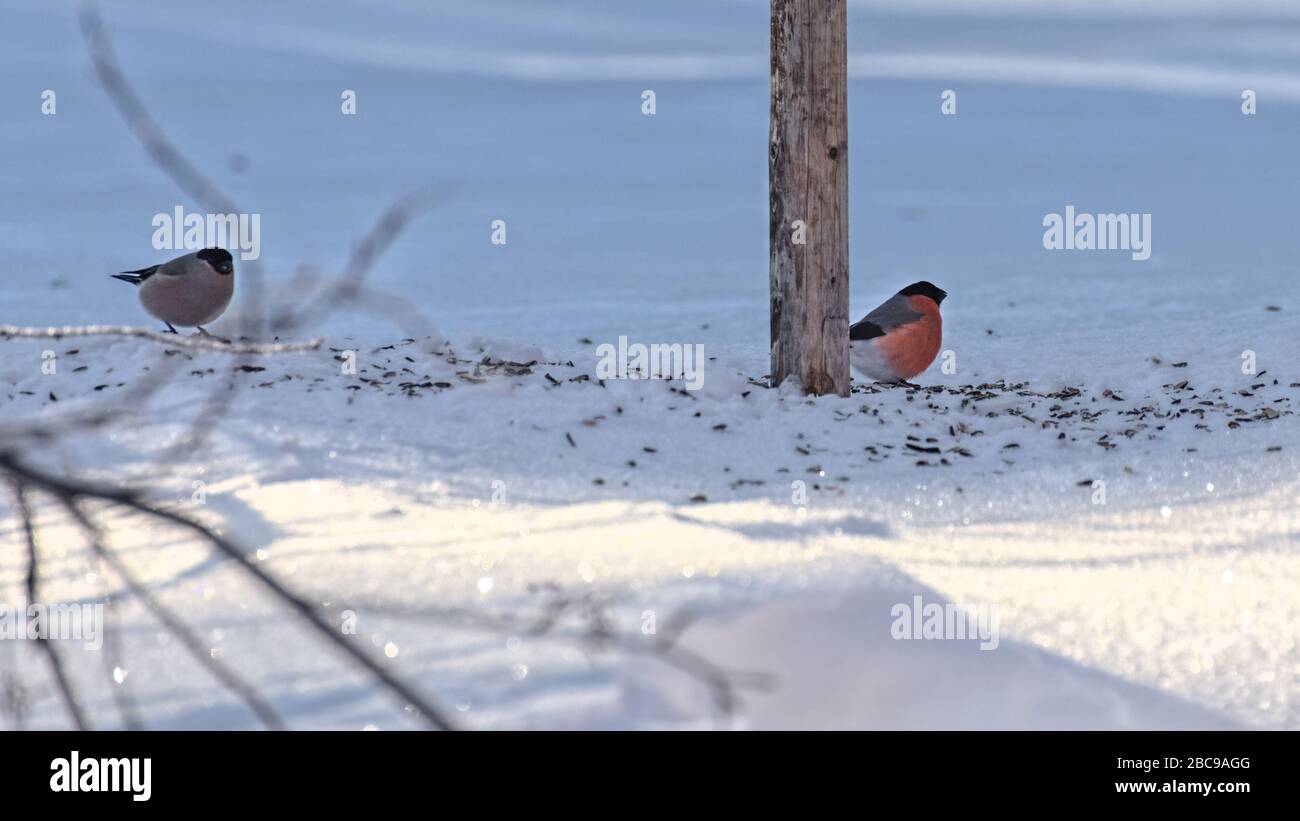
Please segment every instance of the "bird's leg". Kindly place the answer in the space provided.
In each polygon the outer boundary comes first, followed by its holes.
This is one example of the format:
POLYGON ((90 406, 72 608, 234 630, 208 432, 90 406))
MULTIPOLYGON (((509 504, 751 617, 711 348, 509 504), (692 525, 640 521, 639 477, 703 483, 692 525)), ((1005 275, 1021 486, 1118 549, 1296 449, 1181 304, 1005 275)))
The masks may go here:
POLYGON ((231 344, 231 340, 221 337, 212 334, 200 326, 196 326, 198 333, 204 336, 227 344, 231 344))
POLYGON ((897 384, 905 387, 915 389, 919 389, 921 386, 918 384, 914 384, 904 379, 898 379, 897 384))
POLYGON ((173 334, 179 335, 179 333, 174 326, 167 322, 163 322, 167 327, 168 331, 166 332, 173 334))

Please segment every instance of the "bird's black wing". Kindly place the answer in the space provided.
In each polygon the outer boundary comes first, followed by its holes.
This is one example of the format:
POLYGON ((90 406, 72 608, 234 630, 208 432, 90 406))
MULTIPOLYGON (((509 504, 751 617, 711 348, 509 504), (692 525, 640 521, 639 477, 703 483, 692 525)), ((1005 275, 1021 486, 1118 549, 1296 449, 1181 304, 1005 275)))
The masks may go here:
POLYGON ((850 340, 867 340, 885 335, 885 331, 878 325, 865 318, 850 326, 850 340))
POLYGON ((139 285, 155 274, 160 266, 156 265, 149 267, 120 273, 111 275, 112 277, 131 284, 139 285))

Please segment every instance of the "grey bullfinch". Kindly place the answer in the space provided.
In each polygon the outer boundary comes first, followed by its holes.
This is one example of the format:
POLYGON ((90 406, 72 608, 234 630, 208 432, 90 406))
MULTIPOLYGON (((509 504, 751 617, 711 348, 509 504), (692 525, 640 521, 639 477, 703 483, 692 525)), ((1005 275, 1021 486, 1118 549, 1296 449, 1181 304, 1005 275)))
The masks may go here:
POLYGON ((212 322, 222 315, 232 300, 234 289, 233 258, 229 252, 220 248, 208 248, 178 257, 162 264, 112 275, 116 279, 139 286, 139 300, 147 312, 164 323, 172 333, 176 333, 175 325, 198 328, 201 333, 208 333, 202 326, 212 322))

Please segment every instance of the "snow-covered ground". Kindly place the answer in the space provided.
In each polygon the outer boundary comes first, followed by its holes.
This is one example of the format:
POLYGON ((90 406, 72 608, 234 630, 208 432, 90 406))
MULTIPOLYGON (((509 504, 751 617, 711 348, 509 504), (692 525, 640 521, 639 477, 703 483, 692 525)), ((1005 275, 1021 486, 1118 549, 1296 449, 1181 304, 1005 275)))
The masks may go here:
MULTIPOLYGON (((370 280, 422 312, 451 339, 438 347, 379 317, 344 310, 322 325, 325 349, 263 360, 236 376, 233 406, 200 452, 169 453, 231 360, 135 340, 0 341, 0 424, 67 413, 119 397, 165 362, 183 361, 171 386, 111 433, 24 451, 44 466, 144 487, 238 539, 266 569, 335 614, 356 613, 358 639, 470 727, 1300 727, 1300 428, 1300 321, 1291 202, 1300 177, 1293 141, 1300 124, 1300 21, 1285 3, 1000 4, 974 15, 941 3, 850 3, 852 302, 855 318, 915 278, 945 287, 945 343, 956 372, 933 366, 914 388, 860 386, 851 397, 809 399, 766 388, 766 2, 326 2, 304 10, 264 3, 112 5, 105 14, 123 65, 171 136, 262 222, 263 268, 281 283, 303 262, 332 271, 392 196, 432 181, 440 205, 415 220, 370 280), (1065 209, 1152 214, 1153 255, 1144 262, 1122 252, 1044 251, 1042 218, 1065 209), (704 344, 704 388, 687 394, 678 382, 597 380, 597 344, 630 340, 704 344), (890 610, 917 597, 997 614, 997 649, 969 640, 895 641, 890 610), (697 676, 650 649, 686 613, 680 646, 726 667, 767 675, 727 717, 697 676), (602 609, 620 638, 594 647, 579 613, 541 634, 528 621, 561 598, 602 609), (357 90, 358 116, 339 115, 340 90, 357 90), (1257 91, 1258 115, 1241 114, 1241 89, 1257 91), (957 116, 939 113, 944 88, 958 92, 957 116), (492 220, 508 222, 508 244, 491 244, 492 220), (641 115, 642 90, 656 91, 657 114, 641 115), (57 374, 41 372, 43 350, 58 353, 57 374), (336 357, 359 351, 355 375, 336 357)), ((0 324, 145 323, 129 288, 103 275, 166 258, 150 246, 152 215, 191 204, 150 164, 92 81, 70 5, 1 2, 0 238, 7 272, 0 324), (40 115, 40 91, 57 90, 58 114, 40 115)), ((233 567, 184 535, 111 512, 113 549, 197 627, 223 662, 254 680, 294 727, 410 727, 410 718, 233 567)), ((124 684, 109 685, 100 653, 67 652, 97 727, 117 724, 111 686, 130 691, 156 728, 258 726, 89 560, 76 528, 40 506, 48 599, 92 601, 108 592, 123 643, 124 684)), ((0 640, 0 665, 37 698, 28 725, 57 727, 65 720, 31 644, 0 640)), ((0 530, 0 603, 17 599, 27 566, 8 497, 0 530)))

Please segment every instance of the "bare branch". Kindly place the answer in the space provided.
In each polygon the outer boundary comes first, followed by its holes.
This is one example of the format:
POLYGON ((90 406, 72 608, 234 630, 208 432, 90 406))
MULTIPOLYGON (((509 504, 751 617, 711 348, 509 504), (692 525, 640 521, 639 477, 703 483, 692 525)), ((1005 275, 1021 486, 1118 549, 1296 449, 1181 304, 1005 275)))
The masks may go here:
POLYGON ((271 324, 273 331, 282 332, 321 320, 340 305, 349 304, 360 295, 361 285, 377 261, 399 236, 416 213, 432 205, 432 190, 427 187, 402 196, 390 205, 369 232, 353 246, 350 256, 335 283, 315 299, 297 310, 289 310, 274 318, 271 324))
POLYGON ((0 671, 0 713, 12 716, 13 729, 22 730, 25 726, 26 717, 31 707, 31 698, 24 684, 17 674, 6 671, 0 671))
POLYGON ((25 420, 15 425, 0 426, 0 442, 14 442, 24 439, 51 440, 59 436, 85 430, 93 430, 107 426, 116 420, 134 412, 167 382, 176 366, 172 360, 166 360, 149 370, 144 377, 111 404, 80 410, 25 420))
POLYGON ((309 623, 315 630, 339 648, 356 663, 370 672, 390 691, 402 700, 403 706, 411 705, 425 722, 437 729, 454 729, 453 725, 442 712, 367 653, 356 646, 324 618, 314 606, 290 591, 278 580, 248 558, 248 554, 223 535, 214 532, 200 522, 141 500, 136 493, 52 476, 20 462, 12 452, 0 452, 0 470, 6 471, 20 484, 28 484, 72 500, 97 499, 116 504, 189 530, 202 538, 223 554, 237 563, 240 568, 263 584, 271 593, 309 623))
POLYGON ((140 714, 138 705, 125 685, 125 679, 118 681, 118 669, 125 670, 125 659, 120 632, 116 627, 116 603, 112 602, 106 593, 105 598, 106 615, 103 626, 105 652, 104 657, 104 670, 109 682, 110 690, 125 729, 139 731, 147 729, 140 714))
MULTIPOLYGON (((320 321, 343 304, 354 303, 358 308, 367 305, 376 297, 366 297, 361 283, 379 257, 392 243, 408 223, 414 211, 427 203, 429 192, 425 190, 403 196, 389 206, 371 231, 355 246, 342 274, 322 295, 296 311, 289 310, 272 319, 269 325, 278 333, 287 333, 303 325, 320 321)), ((232 402, 235 393, 228 391, 212 393, 186 436, 167 451, 169 457, 192 452, 202 445, 232 402)), ((417 323, 414 311, 408 305, 397 315, 408 327, 417 323)), ((425 326, 436 334, 429 322, 423 322, 425 326)), ((232 372, 240 367, 238 361, 232 368, 232 372)))
POLYGON ((144 586, 140 583, 116 554, 105 548, 101 532, 82 509, 83 502, 76 497, 52 493, 82 529, 94 553, 110 565, 131 592, 141 600, 151 612, 181 643, 194 659, 227 689, 239 698, 269 730, 285 729, 285 724, 270 704, 259 696, 254 687, 233 671, 214 658, 203 641, 144 586))
POLYGON ((156 342, 173 347, 202 351, 211 351, 227 353, 268 355, 317 350, 322 346, 324 339, 319 337, 302 343, 263 343, 229 342, 203 335, 186 336, 125 326, 93 325, 40 328, 0 325, 0 339, 16 338, 37 339, 61 339, 68 337, 113 336, 139 338, 156 342))
POLYGON ((224 213, 235 213, 240 211, 233 201, 180 152, 168 138, 128 82, 118 64, 98 10, 94 5, 88 4, 81 9, 80 21, 95 71, 105 91, 134 134, 158 166, 171 177, 178 187, 210 211, 224 213))
MULTIPOLYGON (((118 63, 100 15, 94 4, 87 4, 81 11, 81 23, 90 56, 100 83, 130 130, 158 166, 184 192, 193 197, 210 212, 235 213, 242 210, 172 143, 130 84, 118 63)), ((427 188, 405 195, 389 207, 369 233, 356 244, 337 282, 302 308, 286 311, 270 322, 281 334, 322 318, 357 296, 361 283, 382 254, 400 234, 415 212, 429 204, 432 193, 427 188)), ((214 391, 194 421, 187 435, 163 455, 166 460, 201 447, 208 433, 234 399, 234 391, 214 391)), ((260 270, 254 260, 240 280, 247 283, 242 299, 248 309, 241 313, 241 335, 261 336, 265 320, 258 312, 262 308, 260 270)), ((231 377, 245 362, 240 358, 231 367, 231 377)), ((412 324, 410 309, 403 312, 407 324, 412 324)))
MULTIPOLYGON (((37 542, 32 512, 27 495, 27 486, 20 480, 16 479, 12 482, 16 506, 19 513, 28 550, 28 572, 26 580, 26 592, 29 605, 40 604, 39 581, 39 564, 37 542)), ((58 688, 70 717, 78 730, 85 730, 89 728, 83 712, 65 672, 58 652, 48 635, 38 635, 38 644, 47 655, 58 688)), ((50 628, 47 623, 40 626, 42 634, 50 628)))
MULTIPOLYGON (((86 326, 55 328, 0 326, 0 339, 60 339, 72 337, 131 337, 168 345, 167 355, 106 406, 90 407, 0 427, 0 440, 9 449, 21 443, 56 442, 62 435, 103 428, 127 417, 164 387, 193 352, 231 353, 230 383, 250 356, 319 350, 324 341, 318 338, 305 342, 256 342, 272 327, 283 334, 324 318, 340 308, 390 312, 404 327, 424 329, 431 337, 439 334, 412 308, 400 300, 376 296, 363 289, 362 282, 413 217, 432 200, 426 188, 401 198, 387 208, 373 228, 355 245, 339 277, 309 300, 296 293, 297 304, 277 316, 260 297, 262 285, 257 261, 248 261, 241 277, 241 298, 246 309, 239 314, 239 342, 227 343, 208 337, 183 337, 123 326, 86 326)), ((124 507, 171 525, 186 528, 233 560, 373 676, 407 705, 413 705, 428 725, 451 730, 452 725, 439 710, 328 623, 313 605, 297 596, 249 558, 233 541, 182 515, 148 503, 143 495, 126 489, 92 485, 46 473, 26 465, 15 450, 0 451, 0 473, 8 473, 20 495, 29 490, 50 493, 84 529, 99 560, 114 567, 123 582, 218 680, 242 699, 269 728, 284 726, 253 686, 214 661, 178 616, 165 609, 106 546, 88 501, 97 500, 124 507)), ((172 143, 121 70, 97 7, 90 3, 82 9, 81 23, 93 68, 108 97, 149 157, 182 191, 211 213, 241 213, 239 206, 172 143)), ((163 456, 189 453, 202 444, 239 391, 214 390, 195 416, 187 436, 163 456)), ((37 584, 37 529, 24 505, 31 558, 30 584, 37 584)), ((47 647, 69 710, 77 709, 56 652, 47 647)), ((136 724, 129 701, 117 699, 125 725, 136 724)))

